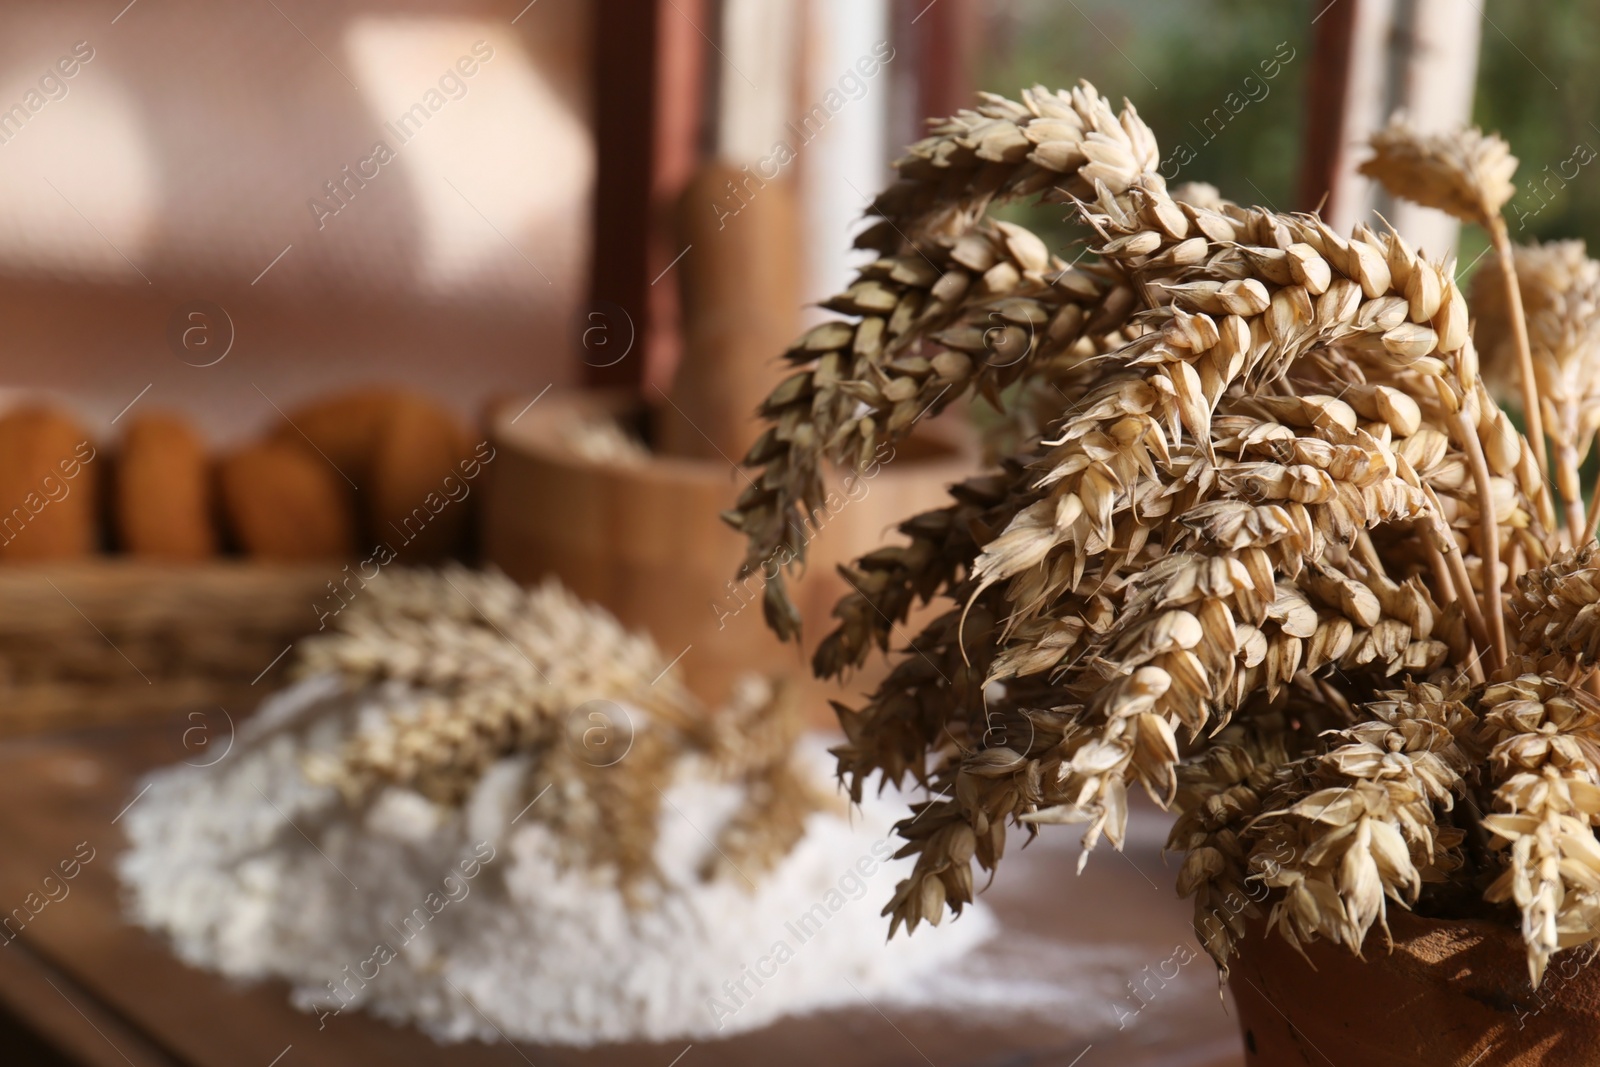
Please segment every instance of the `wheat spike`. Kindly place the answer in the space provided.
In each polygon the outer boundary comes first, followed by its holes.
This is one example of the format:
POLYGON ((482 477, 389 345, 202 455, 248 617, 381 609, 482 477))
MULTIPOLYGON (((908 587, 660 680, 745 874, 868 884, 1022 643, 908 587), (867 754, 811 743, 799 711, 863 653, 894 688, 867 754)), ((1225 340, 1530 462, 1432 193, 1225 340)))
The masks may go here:
POLYGON ((1593 830, 1600 822, 1600 699, 1551 675, 1525 674, 1488 687, 1480 704, 1485 741, 1493 746, 1488 760, 1493 772, 1495 813, 1485 816, 1484 825, 1506 849, 1506 869, 1485 893, 1490 902, 1510 901, 1520 910, 1532 982, 1539 984, 1550 956, 1558 949, 1593 941, 1600 932, 1600 847, 1593 830))
POLYGON ((1487 227, 1516 193, 1512 177, 1519 163, 1504 140, 1494 135, 1484 135, 1478 128, 1435 134, 1422 134, 1402 115, 1395 115, 1388 126, 1374 134, 1370 142, 1375 155, 1360 166, 1360 172, 1375 179, 1398 196, 1487 227))

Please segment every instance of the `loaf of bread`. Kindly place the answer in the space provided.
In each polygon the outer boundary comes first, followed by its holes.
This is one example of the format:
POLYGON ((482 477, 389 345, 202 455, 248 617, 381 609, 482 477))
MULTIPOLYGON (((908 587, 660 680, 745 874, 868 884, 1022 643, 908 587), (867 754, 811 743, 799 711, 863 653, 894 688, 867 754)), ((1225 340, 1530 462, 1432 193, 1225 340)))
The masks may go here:
POLYGON ((131 556, 150 559, 197 560, 216 555, 218 542, 210 467, 203 442, 188 421, 177 415, 152 413, 136 418, 127 426, 115 467, 112 513, 119 548, 131 556))
POLYGON ((470 491, 456 467, 468 452, 465 437, 457 421, 439 406, 410 394, 398 395, 380 429, 370 476, 370 492, 365 494, 370 538, 389 542, 402 560, 411 564, 437 561, 463 551, 469 511, 465 500, 470 491))
POLYGON ((364 486, 370 474, 380 431, 401 394, 392 387, 368 387, 339 393, 290 410, 269 435, 271 440, 308 448, 324 457, 359 486, 364 486))
POLYGON ((349 487, 328 462, 311 451, 275 441, 267 441, 244 447, 221 462, 218 474, 220 496, 230 532, 244 554, 254 559, 286 561, 349 558, 356 548, 354 512, 349 487))
POLYGON ((288 412, 286 421, 272 432, 272 440, 325 458, 355 482, 361 549, 387 543, 401 559, 413 563, 434 562, 463 550, 469 509, 464 500, 471 489, 462 485, 456 465, 468 454, 464 432, 458 420, 444 408, 419 394, 397 389, 375 387, 346 392, 288 412), (457 475, 448 485, 444 479, 457 475))
POLYGON ((0 562, 85 558, 97 550, 100 538, 97 452, 84 429, 66 414, 40 406, 9 411, 0 417, 0 562))

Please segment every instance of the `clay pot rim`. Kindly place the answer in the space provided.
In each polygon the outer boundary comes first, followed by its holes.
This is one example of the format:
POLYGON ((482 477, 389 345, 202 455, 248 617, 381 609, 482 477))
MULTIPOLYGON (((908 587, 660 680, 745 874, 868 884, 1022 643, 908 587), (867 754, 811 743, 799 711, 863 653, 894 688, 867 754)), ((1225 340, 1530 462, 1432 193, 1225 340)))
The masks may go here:
MULTIPOLYGON (((1480 935, 1484 939, 1516 944, 1520 952, 1523 943, 1517 928, 1502 922, 1485 918, 1441 918, 1420 914, 1410 909, 1397 906, 1390 900, 1387 910, 1387 920, 1397 943, 1433 934, 1446 929, 1464 929, 1480 935), (1396 931, 1397 926, 1409 931, 1403 935, 1396 931)), ((1377 936, 1383 936, 1380 929, 1377 936)))
MULTIPOLYGON (((1362 947, 1362 958, 1368 961, 1391 955, 1391 941, 1394 952, 1421 941, 1447 936, 1515 951, 1519 956, 1525 953, 1525 946, 1518 929, 1504 923, 1482 918, 1440 918, 1419 914, 1392 901, 1386 901, 1386 918, 1389 934, 1386 938, 1383 923, 1374 923, 1362 947)), ((1276 939, 1293 950, 1293 946, 1278 932, 1267 925, 1264 916, 1249 923, 1247 935, 1238 942, 1241 947, 1254 946, 1264 939, 1276 939)), ((1346 946, 1324 938, 1307 944, 1308 949, 1335 950, 1356 957, 1346 946)))
MULTIPOLYGON (((623 417, 637 413, 644 405, 630 390, 554 386, 530 408, 531 397, 507 399, 490 410, 487 420, 494 443, 518 450, 538 462, 580 473, 587 477, 625 482, 676 483, 689 488, 724 489, 734 475, 723 460, 654 455, 639 464, 621 464, 577 455, 564 441, 562 430, 580 418, 623 417)), ((932 421, 919 425, 910 439, 932 454, 905 454, 882 466, 875 478, 924 480, 931 474, 942 474, 951 484, 972 475, 978 467, 975 435, 932 421)))
MULTIPOLYGON (((1528 974, 1526 945, 1516 925, 1484 918, 1439 918, 1418 914, 1389 901, 1385 912, 1391 937, 1386 938, 1382 926, 1374 924, 1358 957, 1343 945, 1322 939, 1305 946, 1314 964, 1320 954, 1337 953, 1346 956, 1359 965, 1398 968, 1470 996, 1474 989, 1521 996, 1537 996, 1528 974), (1505 979, 1513 975, 1518 979, 1515 990, 1506 987, 1505 979)), ((1263 939, 1275 939, 1300 967, 1311 967, 1279 933, 1268 928, 1263 920, 1255 920, 1239 944, 1240 957, 1262 948, 1263 939)), ((1577 946, 1552 956, 1543 984, 1549 985, 1557 976, 1570 953, 1587 953, 1589 946, 1577 946)), ((1600 970, 1592 974, 1586 964, 1577 978, 1562 977, 1558 982, 1577 981, 1600 988, 1600 970)))

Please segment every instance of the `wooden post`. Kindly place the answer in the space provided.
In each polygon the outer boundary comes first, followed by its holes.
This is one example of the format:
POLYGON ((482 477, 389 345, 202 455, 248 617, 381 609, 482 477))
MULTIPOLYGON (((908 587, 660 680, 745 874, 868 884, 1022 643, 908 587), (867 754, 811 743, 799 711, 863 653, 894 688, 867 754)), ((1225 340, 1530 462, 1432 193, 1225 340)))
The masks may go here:
POLYGON ((597 155, 589 306, 583 311, 600 315, 610 345, 632 335, 633 347, 627 356, 613 362, 615 349, 587 347, 582 340, 586 319, 574 324, 571 342, 585 365, 583 379, 590 385, 666 388, 678 355, 678 294, 672 263, 682 250, 675 242, 674 206, 697 161, 700 131, 707 0, 597 0, 593 27, 594 115, 597 155))
POLYGON ((1475 7, 1446 0, 1324 0, 1325 5, 1315 17, 1305 145, 1297 205, 1307 211, 1322 204, 1322 215, 1341 233, 1362 222, 1379 225, 1375 212, 1391 222, 1414 245, 1437 257, 1453 249, 1458 226, 1448 215, 1389 198, 1380 187, 1357 173, 1357 167, 1370 154, 1366 142, 1397 111, 1404 111, 1415 126, 1424 131, 1447 130, 1470 121, 1480 32, 1480 15, 1475 7))
POLYGON ((1298 196, 1298 209, 1309 211, 1321 207, 1326 217, 1333 218, 1342 206, 1340 199, 1344 191, 1340 178, 1347 115, 1346 88, 1351 64, 1352 42, 1360 0, 1332 0, 1314 23, 1312 53, 1307 95, 1307 117, 1298 196))
POLYGON ((981 21, 976 5, 970 0, 902 0, 896 13, 908 20, 903 23, 905 35, 912 41, 917 60, 920 111, 923 118, 948 116, 973 103, 975 61, 980 44, 981 21))
POLYGON ((679 244, 691 249, 673 271, 682 297, 678 325, 680 352, 666 406, 652 388, 645 399, 657 408, 655 447, 660 454, 723 461, 742 458, 763 428, 755 413, 761 402, 792 369, 778 358, 798 333, 799 271, 803 246, 796 216, 795 176, 772 147, 788 138, 796 91, 795 39, 800 25, 799 5, 788 0, 721 0, 714 34, 719 43, 705 79, 715 101, 705 140, 706 157, 687 184, 676 215, 679 244))
MULTIPOLYGON (((1409 23, 1395 35, 1404 61, 1396 64, 1399 84, 1395 95, 1412 123, 1423 131, 1444 131, 1471 123, 1482 24, 1478 4, 1461 5, 1453 0, 1411 0, 1409 23)), ((1443 213, 1406 202, 1398 202, 1376 187, 1369 192, 1374 205, 1415 247, 1437 258, 1453 251, 1459 229, 1457 221, 1443 213)), ((1387 123, 1388 114, 1378 116, 1378 124, 1387 123)))

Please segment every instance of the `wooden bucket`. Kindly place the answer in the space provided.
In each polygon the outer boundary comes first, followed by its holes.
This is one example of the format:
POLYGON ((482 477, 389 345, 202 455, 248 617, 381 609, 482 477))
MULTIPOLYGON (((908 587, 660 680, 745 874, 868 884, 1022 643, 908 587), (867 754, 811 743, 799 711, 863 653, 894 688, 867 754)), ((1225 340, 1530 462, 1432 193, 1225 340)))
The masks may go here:
MULTIPOLYGON (((498 453, 490 465, 484 517, 484 558, 523 583, 554 573, 580 596, 604 606, 628 626, 649 631, 667 657, 682 656, 678 665, 691 688, 713 707, 725 700, 737 675, 751 671, 787 676, 802 685, 819 724, 835 724, 825 697, 841 698, 847 693, 811 679, 808 656, 833 625, 831 608, 849 588, 834 568, 899 536, 893 527, 914 514, 948 503, 946 487, 975 470, 975 449, 961 436, 932 425, 895 449, 893 458, 847 494, 842 490, 808 547, 807 571, 790 589, 803 618, 804 653, 775 639, 761 617, 759 578, 738 586, 732 581, 745 552, 745 539, 722 522, 718 514, 733 505, 749 474, 723 461, 654 456, 635 464, 595 461, 580 456, 570 444, 581 421, 636 417, 636 402, 620 393, 553 390, 524 412, 525 400, 505 403, 490 418, 491 440, 498 453)), ((870 663, 846 692, 859 692, 884 673, 880 663, 870 663)), ((901 631, 902 644, 915 634, 923 620, 916 615, 901 631)))

